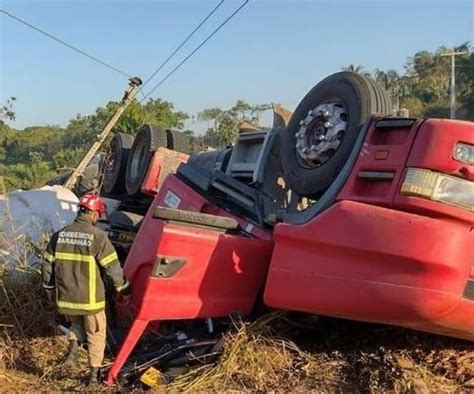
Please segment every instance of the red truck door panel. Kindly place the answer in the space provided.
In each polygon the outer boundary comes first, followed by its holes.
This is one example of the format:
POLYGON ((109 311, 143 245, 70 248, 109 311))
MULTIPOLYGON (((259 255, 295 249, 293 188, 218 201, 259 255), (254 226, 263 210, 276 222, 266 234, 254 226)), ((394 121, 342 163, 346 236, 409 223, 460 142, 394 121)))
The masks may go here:
POLYGON ((403 195, 399 192, 408 167, 424 169, 456 176, 469 182, 474 179, 474 166, 453 160, 453 149, 458 141, 474 144, 474 128, 472 123, 442 120, 409 120, 385 118, 370 125, 363 148, 351 174, 332 206, 302 225, 278 224, 274 230, 274 248, 264 295, 265 301, 269 306, 351 319, 400 325, 474 340, 474 230, 474 211, 420 197, 403 195))
POLYGON ((338 203, 305 225, 295 226, 282 224, 277 226, 274 233, 275 245, 264 295, 266 304, 277 308, 302 311, 352 319, 400 325, 440 332, 437 325, 457 336, 474 338, 474 303, 463 297, 473 262, 473 234, 469 227, 411 214, 349 201, 338 203))

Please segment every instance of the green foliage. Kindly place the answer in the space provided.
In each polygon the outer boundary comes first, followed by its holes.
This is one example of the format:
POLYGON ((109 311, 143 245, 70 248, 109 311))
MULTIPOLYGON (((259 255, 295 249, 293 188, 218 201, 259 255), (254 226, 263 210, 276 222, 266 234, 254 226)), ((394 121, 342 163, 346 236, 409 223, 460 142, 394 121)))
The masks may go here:
POLYGON ((70 170, 75 168, 79 163, 85 153, 85 149, 81 148, 71 149, 62 149, 53 155, 53 161, 54 167, 57 171, 61 172, 65 170, 70 170))
POLYGON ((261 113, 271 108, 271 104, 261 104, 252 106, 243 100, 238 100, 230 109, 224 110, 215 107, 204 110, 198 114, 198 119, 204 121, 210 121, 214 125, 205 132, 203 145, 208 146, 219 146, 232 144, 238 134, 240 125, 245 122, 259 128, 259 121, 261 113))
POLYGON ((29 161, 30 155, 34 152, 38 153, 47 160, 53 159, 52 157, 63 145, 63 139, 65 134, 64 130, 56 126, 46 126, 44 127, 29 127, 20 132, 11 133, 7 136, 5 145, 6 155, 5 164, 25 163, 29 161))
POLYGON ((359 65, 350 64, 350 65, 342 67, 341 70, 346 71, 358 73, 363 75, 370 76, 370 72, 367 72, 364 68, 363 66, 359 65))
MULTIPOLYGON (((79 115, 69 121, 68 125, 64 128, 56 126, 30 127, 20 131, 14 130, 4 124, 1 120, 7 117, 6 112, 0 112, 0 159, 6 164, 0 168, 0 177, 4 176, 4 183, 7 189, 21 188, 25 189, 43 186, 47 181, 75 167, 96 137, 111 118, 118 107, 120 103, 111 101, 104 106, 97 108, 94 114, 85 116, 79 115)), ((158 124, 166 128, 182 129, 188 116, 186 113, 174 110, 173 104, 164 100, 156 99, 143 104, 136 101, 132 102, 122 115, 114 130, 134 135, 144 123, 151 123, 158 124)))
POLYGON ((47 181, 55 176, 56 172, 52 170, 50 163, 44 161, 42 155, 39 153, 31 153, 29 163, 22 163, 11 165, 5 173, 5 186, 9 189, 15 188, 26 189, 41 187, 45 185, 47 181))
MULTIPOLYGON (((16 97, 12 97, 4 104, 0 104, 0 184, 4 184, 8 189, 17 188, 29 188, 41 186, 49 179, 76 166, 85 152, 113 115, 120 103, 111 101, 90 115, 78 115, 69 121, 65 128, 55 126, 29 127, 21 131, 15 130, 6 124, 15 119, 14 103, 16 97)), ((407 61, 404 74, 393 70, 375 70, 373 76, 389 93, 396 109, 403 107, 407 108, 412 116, 426 116, 445 117, 449 116, 450 80, 451 65, 450 58, 441 55, 449 50, 443 46, 435 51, 419 51, 407 61)), ((251 105, 243 100, 238 100, 231 108, 223 109, 215 107, 206 109, 198 114, 198 120, 209 122, 209 128, 203 136, 195 136, 191 130, 184 130, 190 137, 194 151, 206 149, 207 146, 221 147, 232 143, 238 134, 240 126, 245 122, 259 129, 260 114, 272 107, 268 104, 251 105)), ((134 100, 124 112, 114 130, 134 135, 141 126, 146 123, 157 124, 165 128, 184 129, 184 122, 189 116, 184 112, 176 111, 173 104, 161 99, 151 99, 144 103, 134 100)), ((467 51, 468 55, 456 57, 456 92, 457 114, 459 119, 474 120, 474 54, 471 50, 469 43, 464 43, 455 50, 467 51)), ((365 75, 370 74, 361 66, 351 64, 343 69, 365 75)))
POLYGON ((420 117, 424 116, 425 112, 425 108, 426 106, 424 102, 420 99, 416 97, 407 97, 403 99, 401 106, 408 109, 410 116, 416 117, 420 117))
MULTIPOLYGON (((450 101, 451 60, 449 56, 442 55, 452 50, 442 46, 434 52, 424 50, 416 53, 413 57, 409 58, 405 67, 405 75, 400 75, 394 70, 383 71, 378 69, 374 71, 373 76, 387 91, 391 97, 396 110, 403 107, 408 109, 411 116, 440 117, 444 118, 449 117, 450 101)), ((456 56, 456 97, 457 119, 474 120, 474 54, 470 49, 469 43, 464 43, 453 50, 468 52, 467 56, 456 56)), ((351 65, 342 69, 346 70, 366 74, 361 66, 351 65)))
POLYGON ((184 121, 190 116, 182 111, 175 111, 173 104, 167 101, 159 99, 149 99, 143 107, 144 115, 144 123, 148 123, 157 124, 165 128, 172 128, 180 130, 184 128, 184 121))
POLYGON ((231 111, 225 111, 220 118, 220 122, 219 127, 217 131, 220 141, 225 145, 231 144, 235 139, 238 134, 241 121, 236 115, 236 114, 231 111))
POLYGON ((6 104, 0 106, 0 125, 4 125, 4 120, 8 120, 12 121, 16 119, 16 115, 13 108, 13 104, 16 100, 16 97, 11 97, 7 100, 6 104))
POLYGON ((406 67, 408 75, 411 79, 412 88, 414 93, 428 103, 440 103, 448 104, 449 97, 450 75, 449 68, 450 62, 448 57, 440 57, 439 53, 446 52, 446 48, 441 48, 434 54, 427 51, 423 51, 416 53, 414 57, 410 59, 406 67))

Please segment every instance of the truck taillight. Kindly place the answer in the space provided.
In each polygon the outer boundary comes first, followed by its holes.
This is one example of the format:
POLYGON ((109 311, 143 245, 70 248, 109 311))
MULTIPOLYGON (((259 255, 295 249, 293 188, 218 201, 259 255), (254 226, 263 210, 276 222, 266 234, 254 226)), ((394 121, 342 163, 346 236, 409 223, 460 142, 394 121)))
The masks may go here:
POLYGON ((401 187, 401 194, 421 197, 466 209, 474 212, 474 182, 448 175, 424 169, 411 168, 408 169, 401 187))
POLYGON ((471 165, 474 165, 474 146, 466 143, 458 142, 455 146, 453 154, 453 158, 458 161, 461 162, 471 165))

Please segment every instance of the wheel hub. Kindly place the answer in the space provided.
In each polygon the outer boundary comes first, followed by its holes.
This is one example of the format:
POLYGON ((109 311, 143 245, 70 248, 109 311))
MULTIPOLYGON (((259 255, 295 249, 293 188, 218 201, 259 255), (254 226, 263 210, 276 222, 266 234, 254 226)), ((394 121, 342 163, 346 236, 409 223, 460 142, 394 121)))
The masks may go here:
POLYGON ((296 149, 298 156, 303 162, 304 166, 317 167, 323 164, 332 157, 339 147, 347 130, 347 111, 343 104, 334 102, 321 104, 309 111, 305 119, 300 122, 300 127, 298 131, 295 135, 296 139, 296 149))

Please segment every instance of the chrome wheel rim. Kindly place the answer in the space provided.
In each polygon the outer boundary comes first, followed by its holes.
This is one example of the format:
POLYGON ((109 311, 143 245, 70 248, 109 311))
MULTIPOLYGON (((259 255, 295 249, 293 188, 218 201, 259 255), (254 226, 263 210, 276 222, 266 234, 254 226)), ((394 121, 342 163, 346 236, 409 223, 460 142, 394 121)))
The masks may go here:
POLYGON ((299 163, 303 166, 309 168, 314 168, 319 167, 327 162, 339 149, 342 142, 347 131, 348 112, 344 104, 336 101, 321 103, 313 109, 309 111, 305 119, 300 121, 300 127, 298 131, 295 135, 296 141, 296 150, 299 163))

